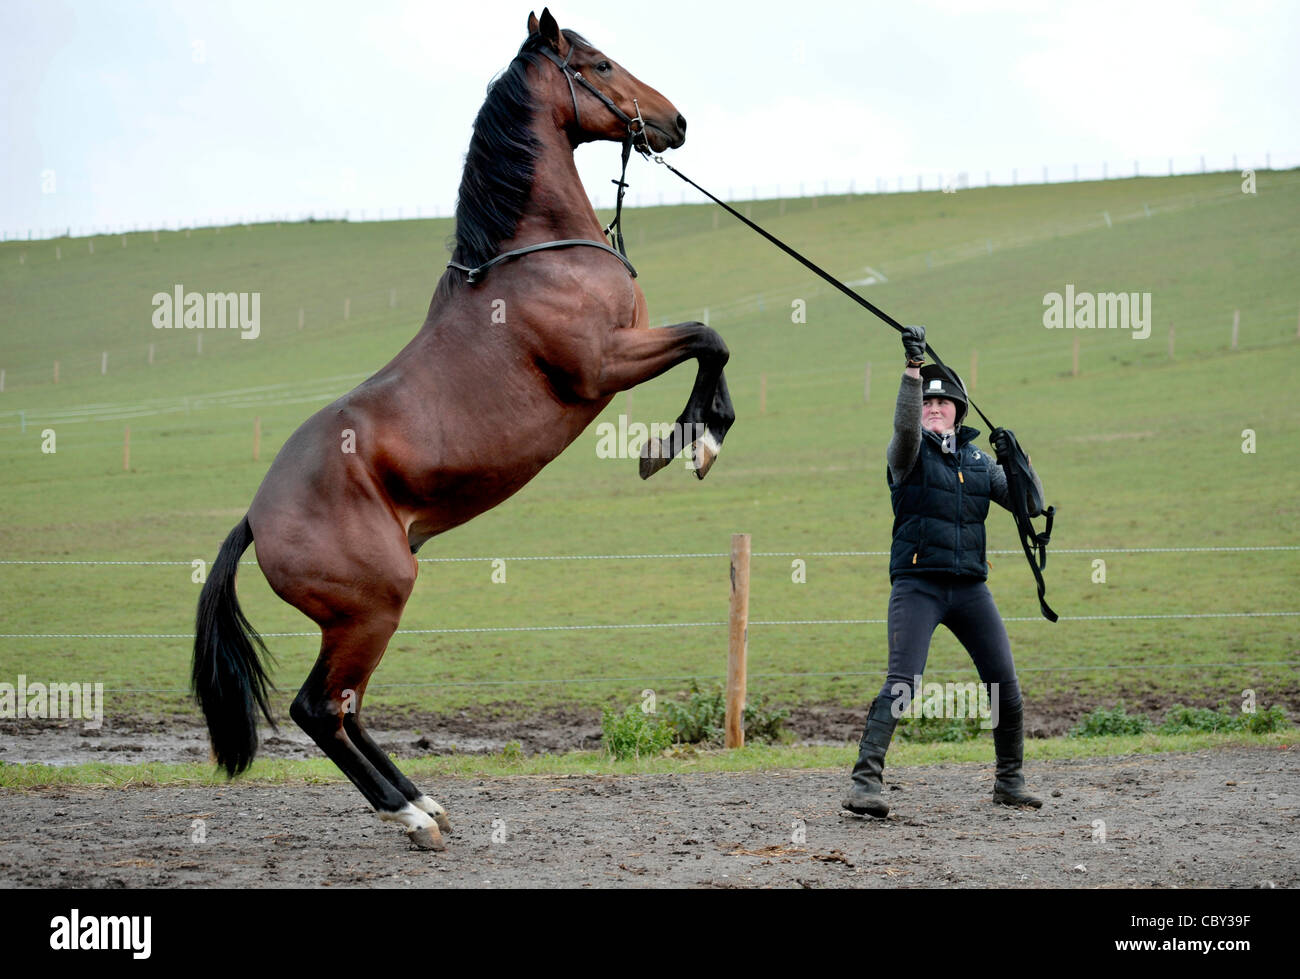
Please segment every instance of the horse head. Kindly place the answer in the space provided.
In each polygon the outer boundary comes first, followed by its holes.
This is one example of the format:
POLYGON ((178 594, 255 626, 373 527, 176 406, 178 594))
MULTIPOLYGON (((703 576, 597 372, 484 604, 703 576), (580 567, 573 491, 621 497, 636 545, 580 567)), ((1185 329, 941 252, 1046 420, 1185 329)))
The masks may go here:
POLYGON ((549 10, 544 8, 540 21, 533 13, 528 16, 529 35, 522 50, 538 50, 560 70, 544 88, 559 127, 569 132, 574 144, 597 140, 626 141, 630 136, 638 149, 660 152, 680 147, 685 141, 686 121, 670 101, 574 32, 561 29, 549 10))

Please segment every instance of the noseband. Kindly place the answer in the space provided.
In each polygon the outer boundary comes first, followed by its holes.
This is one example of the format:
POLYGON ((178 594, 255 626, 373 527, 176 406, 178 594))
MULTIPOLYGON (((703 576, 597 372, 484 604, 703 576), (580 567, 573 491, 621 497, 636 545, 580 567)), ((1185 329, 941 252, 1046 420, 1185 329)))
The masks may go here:
POLYGON ((575 80, 608 108, 627 128, 627 135, 622 144, 622 171, 619 179, 612 181, 618 188, 615 217, 602 233, 610 237, 617 250, 603 243, 582 239, 569 239, 535 244, 503 253, 474 269, 453 261, 446 266, 465 272, 469 284, 473 285, 480 281, 491 267, 503 261, 535 251, 572 246, 588 246, 603 249, 620 259, 632 277, 636 278, 637 274, 627 257, 621 226, 621 212, 624 196, 628 185, 624 180, 632 146, 649 159, 651 153, 645 134, 645 124, 637 100, 633 98, 636 116, 628 116, 612 100, 569 65, 575 46, 571 43, 569 51, 563 61, 547 46, 539 50, 560 69, 568 84, 575 114, 575 126, 580 129, 580 115, 574 85, 575 80))

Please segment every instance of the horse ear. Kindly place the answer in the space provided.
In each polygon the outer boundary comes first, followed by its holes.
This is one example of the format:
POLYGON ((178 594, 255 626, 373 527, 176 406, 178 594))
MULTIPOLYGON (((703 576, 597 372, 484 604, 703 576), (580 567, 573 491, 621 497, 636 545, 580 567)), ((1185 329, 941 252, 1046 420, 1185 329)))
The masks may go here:
POLYGON ((529 35, 532 36, 539 34, 539 23, 535 13, 530 12, 528 20, 528 27, 529 35))
POLYGON ((544 8, 539 25, 541 34, 544 40, 562 57, 566 55, 569 47, 568 41, 563 35, 557 23, 548 8, 544 8))

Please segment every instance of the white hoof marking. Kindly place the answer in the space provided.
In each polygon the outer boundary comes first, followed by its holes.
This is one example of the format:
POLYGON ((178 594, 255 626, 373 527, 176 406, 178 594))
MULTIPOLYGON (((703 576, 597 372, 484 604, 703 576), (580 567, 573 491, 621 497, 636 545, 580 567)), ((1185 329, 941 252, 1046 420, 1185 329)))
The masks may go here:
POLYGON ((381 820, 400 822, 409 831, 434 825, 434 820, 430 814, 409 803, 395 812, 377 811, 381 820))
POLYGON ((415 800, 413 804, 420 809, 433 816, 441 814, 445 815, 446 811, 441 805, 431 798, 426 795, 422 795, 419 799, 415 800))

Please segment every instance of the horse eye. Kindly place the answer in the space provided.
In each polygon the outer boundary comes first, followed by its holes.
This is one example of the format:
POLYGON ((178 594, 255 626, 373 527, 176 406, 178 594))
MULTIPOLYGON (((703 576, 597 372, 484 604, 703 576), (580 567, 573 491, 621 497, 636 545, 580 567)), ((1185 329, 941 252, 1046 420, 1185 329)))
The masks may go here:
POLYGON ((608 72, 610 69, 610 65, 608 61, 600 61, 596 66, 596 70, 603 72, 608 72))

